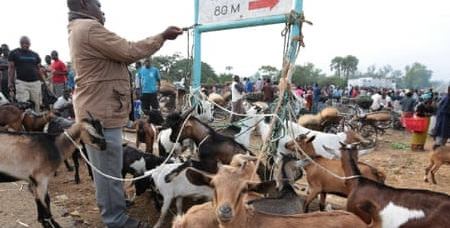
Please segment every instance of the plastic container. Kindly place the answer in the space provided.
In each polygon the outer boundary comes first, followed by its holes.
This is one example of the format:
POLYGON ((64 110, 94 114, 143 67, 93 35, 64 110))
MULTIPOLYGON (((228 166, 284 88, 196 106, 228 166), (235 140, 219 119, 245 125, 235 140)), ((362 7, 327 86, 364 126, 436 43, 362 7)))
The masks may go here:
POLYGON ((141 115, 141 101, 139 100, 135 100, 134 103, 134 110, 133 108, 134 113, 133 113, 135 120, 136 120, 140 119, 141 115))
POLYGON ((414 116, 416 117, 408 117, 410 118, 404 117, 402 118, 402 122, 404 127, 408 130, 412 132, 421 133, 425 132, 427 129, 429 124, 429 120, 428 118, 424 118, 418 117, 414 116))

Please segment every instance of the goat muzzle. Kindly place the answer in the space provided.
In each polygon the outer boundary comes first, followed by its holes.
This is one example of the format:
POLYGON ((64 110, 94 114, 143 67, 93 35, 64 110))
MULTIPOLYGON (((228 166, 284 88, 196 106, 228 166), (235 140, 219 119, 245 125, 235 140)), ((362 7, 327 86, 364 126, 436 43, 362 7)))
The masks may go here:
POLYGON ((221 206, 220 206, 217 211, 218 219, 221 221, 219 222, 225 223, 230 222, 233 217, 233 211, 229 204, 225 204, 221 206))

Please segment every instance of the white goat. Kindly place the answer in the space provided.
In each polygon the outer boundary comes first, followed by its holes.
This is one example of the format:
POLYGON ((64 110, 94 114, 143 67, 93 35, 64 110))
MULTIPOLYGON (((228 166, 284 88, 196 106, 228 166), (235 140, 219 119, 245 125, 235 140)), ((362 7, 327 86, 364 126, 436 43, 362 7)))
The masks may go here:
POLYGON ((256 115, 258 111, 261 108, 254 106, 252 106, 246 113, 250 116, 240 121, 241 131, 234 136, 234 137, 237 142, 243 145, 247 148, 249 148, 250 144, 251 135, 254 130, 256 129, 258 122, 258 120, 262 120, 262 117, 258 118, 256 118, 251 115, 256 115))
POLYGON ((165 164, 145 173, 150 175, 150 177, 153 181, 155 188, 163 197, 163 205, 161 209, 161 214, 159 219, 157 223, 154 227, 160 227, 162 224, 170 206, 173 200, 176 199, 177 214, 182 214, 182 206, 183 198, 187 197, 196 199, 201 198, 206 198, 207 200, 211 200, 213 194, 213 190, 210 187, 193 185, 186 177, 186 168, 180 174, 173 178, 171 182, 166 183, 165 179, 166 175, 167 175, 180 166, 184 163, 179 163, 175 164, 165 164))
MULTIPOLYGON (((316 153, 326 158, 331 159, 338 157, 340 157, 340 150, 339 150, 341 146, 339 142, 347 142, 350 131, 342 132, 335 134, 325 133, 308 129, 294 122, 289 121, 283 125, 285 126, 286 132, 285 136, 280 139, 278 144, 277 153, 286 154, 290 154, 293 152, 285 148, 286 143, 292 140, 291 136, 293 131, 294 137, 298 136, 302 134, 307 134, 310 136, 315 136, 315 141, 313 141, 313 145, 316 153)), ((264 140, 266 138, 268 133, 270 124, 266 121, 260 121, 260 117, 255 117, 257 122, 259 121, 258 125, 261 132, 261 136, 264 140)), ((374 149, 368 149, 364 150, 360 150, 358 155, 362 155, 370 152, 374 149)))

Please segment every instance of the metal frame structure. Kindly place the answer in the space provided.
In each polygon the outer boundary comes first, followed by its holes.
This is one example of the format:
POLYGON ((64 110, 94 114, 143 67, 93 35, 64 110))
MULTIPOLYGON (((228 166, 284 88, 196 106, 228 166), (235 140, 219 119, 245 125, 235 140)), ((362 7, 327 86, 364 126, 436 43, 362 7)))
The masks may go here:
MULTIPOLYGON (((202 0, 194 0, 195 14, 194 39, 193 68, 192 88, 197 89, 201 87, 201 37, 202 33, 208 32, 250 27, 284 23, 287 23, 289 19, 289 14, 265 17, 245 19, 237 21, 209 24, 204 25, 198 24, 199 20, 199 2, 202 0)), ((296 53, 299 43, 297 39, 292 38, 297 37, 301 34, 300 27, 296 22, 292 25, 289 43, 289 49, 285 58, 289 61, 290 65, 295 65, 296 53)), ((301 14, 303 9, 303 0, 294 0, 294 10, 297 14, 301 14)))

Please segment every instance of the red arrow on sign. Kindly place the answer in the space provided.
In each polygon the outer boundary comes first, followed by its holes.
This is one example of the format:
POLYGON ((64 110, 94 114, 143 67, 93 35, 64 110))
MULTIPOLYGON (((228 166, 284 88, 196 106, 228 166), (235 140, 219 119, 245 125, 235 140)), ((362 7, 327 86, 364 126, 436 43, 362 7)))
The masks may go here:
POLYGON ((253 1, 249 2, 249 10, 253 10, 265 8, 270 8, 271 11, 279 2, 279 0, 256 0, 258 1, 253 1))

